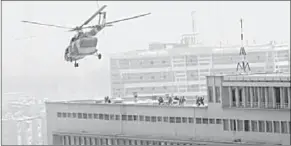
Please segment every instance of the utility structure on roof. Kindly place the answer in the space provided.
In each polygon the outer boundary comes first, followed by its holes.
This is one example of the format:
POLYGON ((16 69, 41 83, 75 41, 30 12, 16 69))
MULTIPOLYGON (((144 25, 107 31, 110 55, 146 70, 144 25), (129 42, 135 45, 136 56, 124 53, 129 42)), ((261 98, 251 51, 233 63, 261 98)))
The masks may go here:
POLYGON ((239 71, 245 73, 250 72, 251 70, 249 63, 246 58, 246 54, 247 56, 244 46, 243 31, 243 21, 241 17, 240 21, 241 25, 241 46, 239 55, 240 55, 242 59, 241 61, 237 63, 237 71, 239 71))

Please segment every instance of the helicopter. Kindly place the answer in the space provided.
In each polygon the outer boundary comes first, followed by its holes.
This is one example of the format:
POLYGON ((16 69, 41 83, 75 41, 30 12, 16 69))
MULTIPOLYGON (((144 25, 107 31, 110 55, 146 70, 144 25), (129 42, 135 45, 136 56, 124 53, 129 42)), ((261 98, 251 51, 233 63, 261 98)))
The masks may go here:
POLYGON ((39 25, 48 26, 59 28, 66 29, 71 32, 73 31, 77 34, 73 36, 70 41, 68 46, 65 50, 64 56, 64 60, 68 62, 74 62, 74 67, 78 67, 79 65, 77 61, 91 55, 97 56, 99 60, 101 59, 102 55, 98 51, 97 46, 98 42, 98 38, 96 37, 95 37, 100 31, 106 27, 110 27, 113 26, 112 24, 119 22, 133 19, 146 16, 151 14, 152 13, 148 13, 144 14, 117 20, 109 22, 106 22, 106 13, 107 12, 103 11, 107 6, 108 5, 104 5, 99 9, 87 20, 81 25, 80 26, 69 28, 71 27, 66 27, 58 25, 47 24, 30 21, 22 21, 23 23, 27 23, 39 25), (90 26, 85 26, 94 19, 98 14, 99 17, 98 24, 90 26), (83 30, 85 29, 89 29, 91 30, 84 32, 83 30))

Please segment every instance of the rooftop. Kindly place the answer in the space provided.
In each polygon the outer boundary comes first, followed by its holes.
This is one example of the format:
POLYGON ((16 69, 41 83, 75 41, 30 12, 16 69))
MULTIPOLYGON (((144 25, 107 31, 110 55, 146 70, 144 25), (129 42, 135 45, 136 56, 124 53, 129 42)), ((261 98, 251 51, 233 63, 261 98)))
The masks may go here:
POLYGON ((230 80, 228 81, 235 80, 242 80, 246 81, 246 80, 263 81, 289 81, 290 83, 290 72, 279 73, 275 73, 276 72, 272 73, 259 73, 251 74, 253 73, 247 74, 235 74, 229 75, 217 74, 212 76, 223 76, 224 78, 224 80, 230 80))
MULTIPOLYGON (((112 103, 105 103, 103 99, 99 99, 93 100, 94 99, 85 100, 81 100, 63 101, 49 101, 45 103, 52 104, 56 103, 65 104, 86 104, 90 105, 92 104, 103 105, 107 104, 108 105, 135 105, 154 106, 158 106, 177 107, 199 107, 203 108, 207 107, 207 103, 204 105, 197 106, 195 102, 193 100, 187 101, 186 99, 186 103, 183 105, 179 105, 177 101, 174 100, 172 105, 165 105, 167 104, 162 105, 158 105, 158 101, 157 100, 145 99, 140 99, 135 102, 133 98, 122 99, 120 98, 111 98, 112 103)), ((167 101, 163 102, 166 103, 167 101)))

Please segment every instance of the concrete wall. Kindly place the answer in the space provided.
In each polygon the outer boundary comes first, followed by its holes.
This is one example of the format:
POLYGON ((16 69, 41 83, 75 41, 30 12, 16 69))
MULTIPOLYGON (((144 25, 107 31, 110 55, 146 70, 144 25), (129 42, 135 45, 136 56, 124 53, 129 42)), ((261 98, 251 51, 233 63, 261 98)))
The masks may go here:
POLYGON ((149 135, 157 137, 161 136, 166 137, 172 137, 189 138, 209 140, 232 140, 239 137, 245 141, 263 141, 279 143, 290 144, 290 134, 249 132, 243 132, 223 131, 223 124, 203 124, 185 123, 143 122, 139 121, 105 120, 86 119, 68 118, 57 118, 57 112, 69 112, 97 113, 138 115, 159 116, 186 117, 193 117, 231 119, 254 120, 268 120, 272 121, 275 119, 278 121, 290 121, 290 112, 288 111, 264 110, 222 109, 220 104, 215 103, 209 104, 209 108, 179 107, 153 106, 141 105, 93 104, 51 103, 47 103, 48 137, 48 144, 52 144, 52 133, 57 132, 84 133, 108 134, 110 135, 114 134, 133 135, 149 135))

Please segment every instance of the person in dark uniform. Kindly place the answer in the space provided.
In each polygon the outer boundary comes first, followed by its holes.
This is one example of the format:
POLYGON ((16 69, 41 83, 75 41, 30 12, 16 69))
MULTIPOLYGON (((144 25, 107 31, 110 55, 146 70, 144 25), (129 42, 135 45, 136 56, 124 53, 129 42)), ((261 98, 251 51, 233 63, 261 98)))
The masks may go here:
POLYGON ((162 97, 159 97, 158 100, 160 106, 164 101, 162 97))

